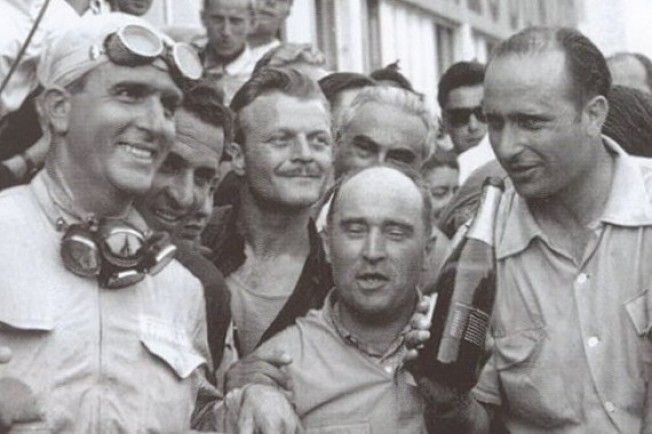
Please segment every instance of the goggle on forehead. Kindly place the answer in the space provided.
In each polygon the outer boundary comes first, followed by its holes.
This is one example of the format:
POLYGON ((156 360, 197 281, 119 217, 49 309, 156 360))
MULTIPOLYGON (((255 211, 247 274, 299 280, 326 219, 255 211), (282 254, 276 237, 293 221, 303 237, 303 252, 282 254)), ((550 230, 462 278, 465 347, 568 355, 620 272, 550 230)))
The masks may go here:
POLYGON ((106 37, 102 47, 92 46, 90 54, 92 59, 96 58, 105 53, 112 63, 123 66, 139 66, 153 63, 156 59, 162 59, 170 70, 174 78, 182 77, 189 80, 198 80, 202 75, 203 70, 201 62, 197 53, 189 44, 177 42, 173 44, 162 38, 150 28, 137 24, 128 24, 106 37))

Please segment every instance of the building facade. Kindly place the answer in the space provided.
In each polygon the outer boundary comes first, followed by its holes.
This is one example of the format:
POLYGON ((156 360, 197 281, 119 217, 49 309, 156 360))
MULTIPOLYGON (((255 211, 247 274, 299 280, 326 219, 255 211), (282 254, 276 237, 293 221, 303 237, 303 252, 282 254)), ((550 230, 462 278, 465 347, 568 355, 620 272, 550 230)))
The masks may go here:
MULTIPOLYGON (((482 62, 486 61, 488 54, 498 41, 523 28, 532 25, 554 25, 577 26, 580 0, 295 0, 285 31, 286 40, 296 42, 309 42, 317 45, 326 55, 332 70, 367 72, 398 60, 402 71, 412 82, 416 90, 425 94, 428 104, 437 112, 436 85, 443 71, 456 61, 477 59, 482 62)), ((179 26, 200 26, 199 20, 200 0, 156 0, 148 16, 154 23, 179 26)))

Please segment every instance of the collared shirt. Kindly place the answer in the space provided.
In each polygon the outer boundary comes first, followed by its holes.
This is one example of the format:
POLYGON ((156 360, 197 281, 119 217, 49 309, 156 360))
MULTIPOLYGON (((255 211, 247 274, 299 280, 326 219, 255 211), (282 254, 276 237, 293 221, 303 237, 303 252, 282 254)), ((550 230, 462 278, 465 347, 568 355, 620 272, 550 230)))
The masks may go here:
POLYGON ((216 83, 224 91, 225 97, 224 104, 228 105, 237 91, 250 77, 254 69, 257 60, 253 55, 249 46, 245 45, 243 52, 236 58, 228 64, 221 63, 207 46, 201 51, 201 56, 204 68, 204 77, 216 83))
MULTIPOLYGON (((54 199, 51 180, 43 170, 30 184, 6 190, 0 194, 0 345, 7 346, 13 351, 13 359, 3 367, 2 375, 20 378, 40 397, 45 416, 43 421, 24 426, 32 432, 69 433, 180 433, 189 431, 198 385, 202 381, 198 368, 210 359, 206 342, 205 310, 200 282, 174 260, 158 274, 126 288, 113 290, 100 288, 95 278, 82 278, 65 269, 60 256, 61 232, 57 231, 55 220, 62 218, 71 223, 67 214, 61 213, 54 199)), ((138 225, 140 216, 134 210, 126 219, 138 225)))
POLYGON ((294 361, 287 368, 292 380, 296 410, 308 434, 358 434, 371 433, 378 434, 425 433, 424 403, 410 375, 400 366, 404 355, 403 334, 399 335, 384 353, 379 353, 346 329, 338 318, 335 295, 332 291, 321 310, 313 310, 306 317, 298 319, 296 323, 265 343, 258 351, 268 353, 278 348, 288 353, 294 361))
POLYGON ((511 433, 638 433, 652 430, 652 404, 649 383, 652 378, 652 344, 650 338, 652 283, 652 165, 635 161, 621 150, 616 143, 605 137, 604 142, 614 159, 614 176, 606 206, 580 261, 574 260, 572 254, 552 242, 535 219, 525 201, 511 190, 505 194, 500 206, 496 242, 498 289, 493 318, 494 349, 475 391, 479 401, 501 406, 499 412, 511 433))
MULTIPOLYGON (((38 85, 36 70, 43 47, 47 46, 54 38, 73 26, 79 17, 75 10, 64 0, 50 0, 43 18, 19 62, 18 66, 5 88, 0 95, 0 120, 9 112, 17 110, 22 104, 25 99, 38 85)), ((20 51, 46 0, 2 0, 0 4, 0 27, 2 34, 0 41, 0 77, 4 78, 8 74, 20 51)))

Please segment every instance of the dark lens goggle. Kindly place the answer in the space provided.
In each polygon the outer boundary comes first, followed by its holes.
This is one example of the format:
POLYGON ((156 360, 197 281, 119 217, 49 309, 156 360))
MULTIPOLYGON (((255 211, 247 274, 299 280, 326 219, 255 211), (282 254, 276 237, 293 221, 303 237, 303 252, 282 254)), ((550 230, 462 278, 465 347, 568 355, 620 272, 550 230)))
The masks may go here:
POLYGON ((107 37, 104 43, 104 49, 107 56, 114 64, 126 66, 135 66, 149 64, 160 58, 176 73, 187 79, 194 80, 201 78, 203 70, 201 62, 197 53, 189 44, 181 43, 171 43, 163 39, 153 31, 145 26, 134 24, 129 24, 107 37))
POLYGON ((457 127, 462 126, 468 124, 471 115, 473 114, 479 122, 486 123, 486 118, 481 106, 478 106, 473 108, 464 108, 450 109, 446 111, 449 120, 452 126, 457 127))

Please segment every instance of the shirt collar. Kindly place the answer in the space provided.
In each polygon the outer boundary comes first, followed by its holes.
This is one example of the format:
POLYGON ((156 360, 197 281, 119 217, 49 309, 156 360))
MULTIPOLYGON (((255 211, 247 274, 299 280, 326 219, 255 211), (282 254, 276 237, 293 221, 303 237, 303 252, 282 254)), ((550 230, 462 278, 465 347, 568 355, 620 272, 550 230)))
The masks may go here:
MULTIPOLYGON (((371 357, 383 361, 395 355, 405 347, 403 345, 406 334, 411 327, 407 323, 403 330, 396 337, 384 353, 380 353, 358 337, 346 328, 341 321, 337 304, 338 303, 336 290, 333 288, 328 295, 325 301, 322 314, 325 320, 332 325, 337 333, 344 342, 371 357)), ((420 293, 417 299, 420 300, 420 293)))
MULTIPOLYGON (((82 219, 90 216, 79 216, 72 210, 68 209, 66 205, 67 201, 61 197, 66 194, 59 188, 48 173, 46 169, 39 171, 30 184, 30 186, 41 208, 52 225, 59 231, 65 230, 65 228, 73 224, 80 223, 82 219)), ((149 229, 145 221, 133 207, 130 207, 124 219, 144 233, 148 233, 149 229)))
MULTIPOLYGON (((638 159, 629 155, 611 138, 603 136, 603 142, 606 148, 613 153, 614 163, 614 174, 608 200, 599 221, 604 223, 619 226, 641 226, 652 225, 652 193, 646 184, 646 180, 640 166, 646 164, 652 168, 652 164, 643 161, 646 159, 638 159)), ((506 229, 496 248, 496 257, 501 259, 524 250, 534 238, 538 237, 546 241, 547 237, 532 215, 524 199, 517 194, 513 192, 507 199, 508 203, 501 204, 501 208, 505 207, 510 210, 505 225, 506 229)))
POLYGON ((204 68, 208 73, 223 72, 230 75, 235 75, 247 70, 247 69, 251 63, 252 56, 252 52, 247 43, 245 47, 241 54, 228 64, 223 64, 217 60, 210 49, 209 50, 207 45, 204 49, 204 68))

